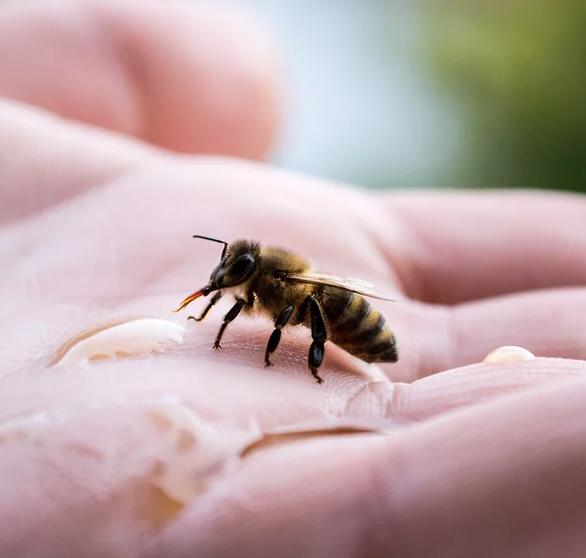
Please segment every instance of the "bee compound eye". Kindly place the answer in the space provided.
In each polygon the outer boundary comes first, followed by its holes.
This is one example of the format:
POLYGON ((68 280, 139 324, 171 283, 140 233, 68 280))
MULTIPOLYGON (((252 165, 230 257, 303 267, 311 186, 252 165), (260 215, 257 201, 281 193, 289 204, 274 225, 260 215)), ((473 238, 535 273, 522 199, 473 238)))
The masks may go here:
POLYGON ((254 265, 254 259, 249 255, 239 257, 230 268, 230 274, 234 276, 239 277, 246 275, 251 271, 254 265))

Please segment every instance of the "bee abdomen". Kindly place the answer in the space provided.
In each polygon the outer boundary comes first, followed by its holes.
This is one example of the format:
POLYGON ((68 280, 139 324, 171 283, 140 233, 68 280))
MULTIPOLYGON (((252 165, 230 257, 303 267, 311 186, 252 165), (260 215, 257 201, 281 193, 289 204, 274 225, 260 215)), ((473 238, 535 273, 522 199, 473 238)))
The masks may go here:
POLYGON ((394 363, 398 361, 398 353, 394 336, 387 325, 384 330, 375 338, 370 342, 361 347, 354 347, 345 349, 358 358, 369 363, 394 363))
POLYGON ((370 363, 375 362, 397 362, 398 356, 395 339, 383 316, 375 309, 369 303, 364 297, 351 292, 344 311, 340 314, 327 316, 329 321, 331 341, 354 356, 370 363))

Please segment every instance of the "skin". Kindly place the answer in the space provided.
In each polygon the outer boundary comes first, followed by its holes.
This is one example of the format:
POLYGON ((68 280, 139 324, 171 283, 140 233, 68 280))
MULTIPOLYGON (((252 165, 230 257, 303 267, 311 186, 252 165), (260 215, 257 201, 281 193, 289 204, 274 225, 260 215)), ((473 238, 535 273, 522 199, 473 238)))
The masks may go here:
POLYGON ((586 203, 578 196, 527 192, 440 192, 375 194, 254 163, 269 151, 278 128, 280 81, 271 41, 253 15, 230 8, 152 2, 138 19, 132 5, 3 2, 0 9, 0 179, 0 420, 42 409, 62 409, 74 423, 55 427, 36 444, 19 440, 0 443, 0 556, 232 556, 246 548, 248 556, 533 557, 582 556, 586 541, 586 434, 585 409, 586 203), (264 348, 273 326, 266 320, 237 320, 227 329, 220 352, 210 348, 229 301, 224 301, 201 323, 190 322, 184 346, 160 356, 99 362, 86 368, 48 369, 49 355, 63 342, 86 328, 127 315, 148 315, 183 320, 200 305, 173 316, 172 311, 189 292, 204 285, 219 256, 218 245, 190 239, 196 233, 224 238, 251 237, 299 251, 328 272, 365 278, 400 300, 396 303, 375 302, 396 331, 401 361, 396 365, 368 367, 327 343, 320 387, 305 368, 310 334, 300 328, 287 330, 268 370, 263 365, 264 348), (334 415, 384 417, 400 422, 391 436, 363 435, 321 436, 282 443, 254 452, 216 486, 192 501, 175 520, 158 529, 145 519, 144 507, 151 505, 137 452, 160 443, 160 435, 140 422, 139 400, 176 395, 211 422, 239 427, 254 421, 263 429, 334 415), (487 353, 501 345, 521 345, 541 357, 525 363, 481 364, 487 353), (84 453, 66 445, 76 436, 86 444, 84 453), (65 78, 79 87, 56 87, 65 78))

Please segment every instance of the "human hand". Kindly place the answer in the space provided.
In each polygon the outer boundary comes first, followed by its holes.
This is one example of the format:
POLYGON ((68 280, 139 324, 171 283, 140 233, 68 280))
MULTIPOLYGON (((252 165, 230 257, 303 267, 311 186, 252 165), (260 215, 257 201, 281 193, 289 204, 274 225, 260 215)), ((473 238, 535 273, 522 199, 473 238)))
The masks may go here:
MULTIPOLYGON (((1 556, 233 556, 376 556, 579 556, 584 544, 584 362, 584 353, 582 302, 586 299, 585 205, 580 197, 525 193, 399 193, 376 195, 233 159, 177 155, 6 102, 0 107, 0 199, 2 419, 58 409, 63 420, 42 431, 42 440, 9 440, 0 445, 1 556), (48 368, 48 356, 67 338, 93 325, 131 313, 167 317, 185 295, 204 284, 218 257, 217 246, 190 239, 194 232, 224 238, 251 237, 297 250, 331 273, 362 277, 397 295, 398 303, 373 302, 386 316, 397 337, 400 363, 370 368, 328 343, 322 373, 325 383, 318 387, 306 368, 309 333, 298 327, 287 331, 269 369, 263 368, 263 351, 272 327, 266 320, 237 320, 227 329, 221 352, 210 348, 228 301, 198 324, 189 323, 184 347, 153 357, 99 362, 87 367, 48 368), (170 395, 205 419, 227 430, 255 422, 262 430, 335 416, 399 419, 392 435, 318 436, 259 450, 189 503, 173 521, 154 527, 151 485, 139 451, 161 445, 161 433, 142 422, 144 402, 157 404, 170 395), (494 347, 518 344, 545 358, 505 365, 478 364, 494 347)), ((113 74, 111 63, 92 75, 106 110, 86 112, 82 98, 65 89, 54 94, 52 111, 186 153, 218 152, 237 157, 261 157, 271 141, 276 115, 265 105, 277 106, 275 78, 265 42, 237 19, 226 27, 222 10, 214 11, 214 53, 232 43, 231 55, 215 63, 213 80, 200 62, 209 47, 196 31, 211 27, 208 8, 153 7, 137 20, 129 9, 96 5, 79 10, 71 28, 99 19, 95 62, 109 48, 112 29, 135 40, 134 51, 147 75, 161 76, 124 88, 130 73, 113 74), (140 98, 173 99, 174 118, 161 119, 145 107, 126 124, 129 90, 140 98), (226 79, 240 104, 228 125, 217 95, 226 90, 226 79), (185 31, 161 38, 162 21, 185 31), (179 96, 185 76, 192 76, 187 95, 179 96), (256 64, 240 63, 254 53, 256 64)), ((42 38, 65 40, 63 53, 77 53, 75 38, 52 35, 53 25, 71 12, 65 3, 42 38)), ((64 76, 79 76, 75 61, 54 57, 64 76)), ((38 81, 38 98, 26 98, 17 87, 14 97, 41 104, 46 80, 38 81)), ((169 453, 164 464, 170 467, 178 456, 169 453)))

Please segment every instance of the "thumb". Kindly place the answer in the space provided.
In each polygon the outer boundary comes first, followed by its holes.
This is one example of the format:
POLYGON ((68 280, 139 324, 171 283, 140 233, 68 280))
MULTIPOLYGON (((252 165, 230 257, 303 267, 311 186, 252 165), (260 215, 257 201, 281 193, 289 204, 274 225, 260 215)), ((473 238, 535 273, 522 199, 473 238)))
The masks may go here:
POLYGON ((247 10, 196 3, 146 1, 136 4, 130 1, 81 3, 70 1, 51 3, 37 1, 0 3, 0 95, 44 108, 65 117, 137 137, 162 147, 182 152, 223 154, 248 158, 262 158, 271 144, 276 128, 279 96, 275 62, 267 32, 247 10))

